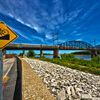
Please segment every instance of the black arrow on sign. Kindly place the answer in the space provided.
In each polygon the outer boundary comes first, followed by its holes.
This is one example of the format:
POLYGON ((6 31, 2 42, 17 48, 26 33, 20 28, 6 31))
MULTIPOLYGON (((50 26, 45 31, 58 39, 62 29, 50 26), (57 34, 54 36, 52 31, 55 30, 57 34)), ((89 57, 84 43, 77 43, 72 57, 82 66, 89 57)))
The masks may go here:
POLYGON ((0 36, 0 40, 9 40, 10 38, 9 34, 7 34, 3 36, 0 36))

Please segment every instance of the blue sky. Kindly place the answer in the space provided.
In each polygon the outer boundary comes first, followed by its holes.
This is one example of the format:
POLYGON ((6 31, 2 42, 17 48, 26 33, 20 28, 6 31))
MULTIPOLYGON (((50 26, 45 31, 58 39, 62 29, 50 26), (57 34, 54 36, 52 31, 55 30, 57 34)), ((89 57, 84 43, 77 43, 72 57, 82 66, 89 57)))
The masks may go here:
POLYGON ((100 0, 0 0, 0 21, 4 21, 6 24, 10 26, 12 30, 13 30, 17 33, 19 37, 18 39, 14 41, 14 43, 18 43, 37 44, 47 44, 52 45, 52 38, 54 33, 58 33, 58 38, 60 43, 65 41, 74 40, 80 40, 85 41, 91 43, 93 43, 94 39, 96 42, 96 44, 100 44, 100 0))

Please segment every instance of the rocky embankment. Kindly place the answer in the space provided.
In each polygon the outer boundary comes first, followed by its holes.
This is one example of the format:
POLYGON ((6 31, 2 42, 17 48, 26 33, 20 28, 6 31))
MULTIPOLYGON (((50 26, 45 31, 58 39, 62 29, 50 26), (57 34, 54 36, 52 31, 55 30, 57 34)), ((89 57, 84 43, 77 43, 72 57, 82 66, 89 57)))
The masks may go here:
POLYGON ((41 77, 43 81, 47 86, 50 91, 57 99, 58 100, 100 100, 100 76, 97 76, 92 74, 86 73, 76 70, 70 69, 71 68, 66 68, 62 66, 48 62, 38 60, 26 59, 28 58, 24 59, 29 63, 35 72, 37 72, 40 77, 41 77))

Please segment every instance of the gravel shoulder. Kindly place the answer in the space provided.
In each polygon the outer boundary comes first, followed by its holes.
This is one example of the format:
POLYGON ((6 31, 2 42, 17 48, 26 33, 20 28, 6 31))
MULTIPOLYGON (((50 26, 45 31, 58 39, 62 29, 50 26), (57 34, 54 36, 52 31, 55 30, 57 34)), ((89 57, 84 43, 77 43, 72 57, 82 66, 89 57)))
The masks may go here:
POLYGON ((66 68, 66 67, 51 63, 50 62, 42 61, 34 59, 35 60, 31 59, 25 58, 23 59, 26 60, 28 64, 29 63, 33 70, 33 71, 37 73, 38 75, 46 85, 51 93, 55 96, 57 100, 100 100, 100 76, 96 76, 96 75, 83 72, 77 70, 69 69, 71 68, 66 68))
POLYGON ((23 59, 22 60, 22 90, 23 100, 55 100, 55 98, 53 96, 48 90, 46 86, 46 84, 45 86, 41 79, 36 73, 37 72, 33 71, 29 64, 23 59))

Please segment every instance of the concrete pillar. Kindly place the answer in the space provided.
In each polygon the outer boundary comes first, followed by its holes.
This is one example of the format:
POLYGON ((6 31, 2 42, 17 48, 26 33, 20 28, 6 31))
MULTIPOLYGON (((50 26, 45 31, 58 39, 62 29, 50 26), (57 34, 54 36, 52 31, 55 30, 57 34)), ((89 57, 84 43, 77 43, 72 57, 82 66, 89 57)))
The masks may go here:
POLYGON ((58 58, 59 53, 58 50, 53 50, 53 58, 58 58))
POLYGON ((4 48, 3 53, 5 56, 6 54, 6 50, 4 48))
POLYGON ((23 50, 23 56, 25 54, 25 50, 23 50))
POLYGON ((6 50, 4 48, 3 53, 3 57, 5 60, 6 56, 6 50))
POLYGON ((40 50, 40 57, 43 57, 43 50, 40 50))
POLYGON ((91 56, 92 58, 98 56, 97 50, 92 50, 91 52, 91 56))

